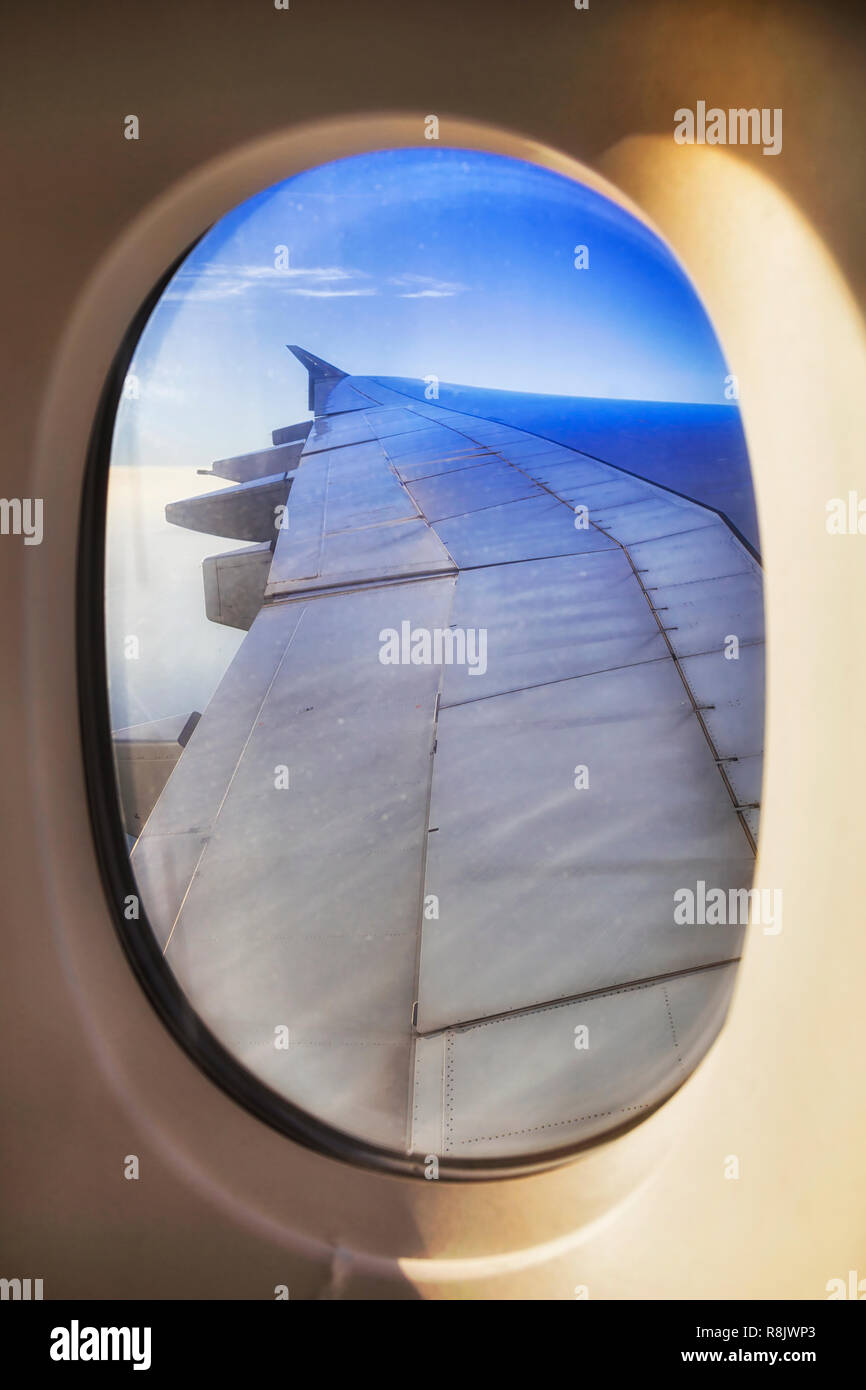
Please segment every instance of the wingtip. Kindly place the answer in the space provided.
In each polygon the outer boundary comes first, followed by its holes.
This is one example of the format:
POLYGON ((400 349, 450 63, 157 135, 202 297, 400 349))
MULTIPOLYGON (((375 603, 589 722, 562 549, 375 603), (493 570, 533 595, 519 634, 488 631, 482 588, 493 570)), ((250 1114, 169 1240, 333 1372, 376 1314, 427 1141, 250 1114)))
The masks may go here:
POLYGON ((286 344, 287 348, 309 372, 311 381, 330 380, 338 379, 348 376, 346 372, 296 344, 286 344))

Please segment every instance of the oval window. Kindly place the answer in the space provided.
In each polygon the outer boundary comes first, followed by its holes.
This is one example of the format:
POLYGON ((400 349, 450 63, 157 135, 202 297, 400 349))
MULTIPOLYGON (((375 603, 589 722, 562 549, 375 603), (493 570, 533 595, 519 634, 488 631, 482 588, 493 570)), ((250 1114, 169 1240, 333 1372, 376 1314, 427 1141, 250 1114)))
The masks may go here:
POLYGON ((405 1171, 457 1176, 539 1167, 634 1124, 667 1099, 697 1064, 722 1024, 749 914, 761 779, 763 607, 754 499, 733 377, 695 292, 667 248, 641 221, 598 192, 526 162, 463 150, 425 147, 350 157, 287 180, 238 207, 201 238, 154 296, 119 360, 91 488, 105 497, 104 688, 92 692, 105 724, 102 841, 111 840, 120 932, 144 983, 179 1038, 218 1081, 272 1124, 328 1152, 405 1171))

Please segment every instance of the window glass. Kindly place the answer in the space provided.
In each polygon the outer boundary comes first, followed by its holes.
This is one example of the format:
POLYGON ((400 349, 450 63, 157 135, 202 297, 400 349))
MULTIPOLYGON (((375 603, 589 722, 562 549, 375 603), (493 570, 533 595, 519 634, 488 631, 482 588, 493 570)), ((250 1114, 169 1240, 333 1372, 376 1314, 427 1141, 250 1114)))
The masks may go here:
POLYGON ((693 287, 657 235, 605 196, 555 173, 504 157, 429 146, 348 158, 285 180, 235 209, 203 236, 164 286, 128 359, 114 420, 107 485, 105 631, 112 753, 132 885, 121 926, 129 949, 166 982, 184 1042, 234 1094, 307 1143, 435 1176, 546 1162, 635 1123, 667 1099, 698 1063, 724 1020, 749 913, 759 810, 763 721, 763 612, 759 538, 735 378, 693 287))

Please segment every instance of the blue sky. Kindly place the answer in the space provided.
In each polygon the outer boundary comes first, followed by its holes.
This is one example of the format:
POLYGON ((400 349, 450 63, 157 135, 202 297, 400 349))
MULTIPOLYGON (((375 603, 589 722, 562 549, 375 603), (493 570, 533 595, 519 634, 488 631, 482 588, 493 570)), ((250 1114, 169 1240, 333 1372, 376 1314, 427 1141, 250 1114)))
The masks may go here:
POLYGON ((707 318, 689 283, 660 242, 637 221, 600 195, 559 175, 516 160, 432 146, 353 157, 314 169, 268 189, 227 215, 204 236, 174 278, 143 334, 132 367, 140 383, 140 399, 122 403, 117 422, 114 462, 207 465, 215 458, 268 445, 271 429, 306 416, 306 375, 284 346, 295 341, 350 372, 391 376, 437 376, 443 381, 563 395, 723 403, 726 368, 707 318), (589 247, 589 270, 574 269, 574 246, 589 247), (288 247, 288 268, 275 266, 278 246, 288 247))

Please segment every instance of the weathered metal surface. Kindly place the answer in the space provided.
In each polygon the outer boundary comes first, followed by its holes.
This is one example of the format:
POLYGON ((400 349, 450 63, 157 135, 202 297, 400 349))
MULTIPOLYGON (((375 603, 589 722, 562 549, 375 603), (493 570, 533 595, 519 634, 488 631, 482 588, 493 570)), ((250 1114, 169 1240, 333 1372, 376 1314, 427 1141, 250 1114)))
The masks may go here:
POLYGON ((725 966, 649 985, 624 987, 578 1002, 562 1004, 417 1041, 413 1147, 416 1153, 468 1158, 492 1158, 562 1148, 630 1124, 667 1097, 700 1060, 720 1028, 733 984, 734 966, 725 966))
POLYGON ((211 471, 214 475, 241 483, 290 471, 297 467, 303 446, 303 438, 296 438, 279 446, 239 456, 215 461, 211 466, 211 471))
POLYGON ((440 710, 431 806, 431 828, 425 892, 439 897, 438 920, 423 923, 419 1001, 420 1031, 735 956, 742 941, 739 927, 676 926, 674 892, 701 879, 714 886, 749 886, 753 865, 751 853, 673 663, 663 659, 535 687, 440 710), (575 769, 587 768, 588 786, 575 788, 575 769))
MULTIPOLYGON (((167 958, 197 1012, 224 1043, 274 1088, 340 1127, 394 1147, 405 1148, 420 885, 427 833, 427 803, 439 668, 379 663, 380 629, 399 625, 407 610, 401 589, 378 588, 263 610, 249 638, 258 643, 256 680, 243 684, 249 653, 217 693, 185 758, 171 816, 163 814, 140 843, 133 860, 151 911, 159 903, 167 958), (175 832, 168 852, 194 868, 180 903, 174 881, 161 890, 167 828, 175 832), (190 821, 204 840, 196 863, 190 821), (275 1046, 281 1026, 288 1030, 286 1048, 275 1046)), ((410 585, 412 620, 431 626, 447 623, 453 579, 410 585)))
POLYGON ((167 959, 199 1014, 256 1075, 322 1119, 386 1147, 448 1157, 502 1157, 564 1147, 629 1123, 671 1093, 702 1056, 723 1018, 744 930, 739 919, 713 926, 675 922, 675 893, 700 881, 726 890, 749 885, 761 779, 763 617, 759 566, 716 513, 586 455, 518 429, 421 400, 292 348, 309 369, 314 424, 275 430, 274 443, 303 447, 274 553, 245 562, 270 565, 260 613, 164 790, 132 855, 139 886, 167 959))
POLYGON ((206 614, 209 620, 243 630, 249 629, 261 607, 272 560, 271 544, 263 543, 236 551, 227 552, 206 558, 202 566, 206 614))
POLYGON ((166 507, 166 520, 179 527, 240 540, 264 542, 274 538, 278 524, 279 508, 285 504, 292 482, 292 475, 278 473, 225 489, 218 490, 173 503, 166 507))

